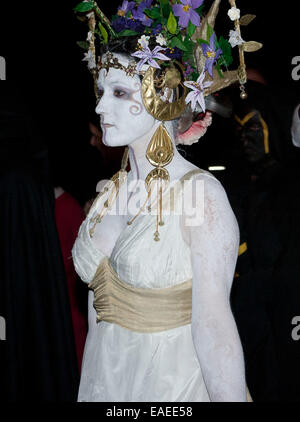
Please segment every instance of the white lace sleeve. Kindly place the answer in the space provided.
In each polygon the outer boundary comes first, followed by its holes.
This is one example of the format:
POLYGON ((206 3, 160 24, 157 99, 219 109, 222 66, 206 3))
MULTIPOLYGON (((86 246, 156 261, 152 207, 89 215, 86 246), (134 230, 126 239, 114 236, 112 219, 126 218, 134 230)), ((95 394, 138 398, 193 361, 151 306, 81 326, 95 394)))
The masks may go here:
POLYGON ((235 268, 239 244, 239 229, 225 192, 221 184, 214 177, 206 175, 200 175, 193 179, 193 195, 201 195, 201 189, 196 182, 200 180, 204 181, 204 218, 202 224, 188 227, 186 216, 181 219, 183 236, 191 248, 193 275, 192 304, 192 333, 194 344, 211 401, 218 402, 246 401, 246 388, 243 353, 236 325, 231 310, 229 297, 235 268))

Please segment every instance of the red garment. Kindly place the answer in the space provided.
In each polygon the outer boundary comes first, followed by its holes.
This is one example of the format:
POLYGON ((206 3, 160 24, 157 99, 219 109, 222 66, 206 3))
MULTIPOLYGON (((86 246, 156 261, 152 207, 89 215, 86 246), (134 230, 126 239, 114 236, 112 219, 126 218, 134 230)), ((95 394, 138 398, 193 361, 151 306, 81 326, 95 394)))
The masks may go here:
POLYGON ((55 202, 55 211, 56 223, 59 236, 64 263, 68 286, 68 290, 71 310, 74 334, 78 362, 79 370, 81 370, 81 365, 83 352, 87 333, 87 300, 88 292, 84 283, 81 282, 74 268, 71 252, 73 245, 76 239, 79 228, 85 217, 83 211, 77 201, 69 193, 65 192, 57 198, 55 202))

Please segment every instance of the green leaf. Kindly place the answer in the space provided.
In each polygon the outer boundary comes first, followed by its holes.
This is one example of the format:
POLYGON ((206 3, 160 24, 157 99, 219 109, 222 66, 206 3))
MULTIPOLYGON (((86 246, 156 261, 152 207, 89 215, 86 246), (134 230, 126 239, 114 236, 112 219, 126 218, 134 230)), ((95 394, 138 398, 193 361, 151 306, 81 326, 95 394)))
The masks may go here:
POLYGON ((166 18, 168 18, 171 11, 172 11, 171 7, 169 3, 169 0, 160 0, 160 5, 162 12, 163 16, 166 18))
POLYGON ((87 50, 89 49, 89 43, 85 41, 77 41, 77 45, 81 48, 87 50))
POLYGON ((189 52, 184 52, 183 59, 183 61, 188 62, 191 66, 195 67, 196 66, 195 59, 193 54, 189 52))
POLYGON ((195 47, 195 43, 187 36, 186 36, 183 42, 185 46, 189 51, 193 51, 195 47))
POLYGON ((78 4, 73 10, 79 12, 86 12, 92 10, 94 7, 94 3, 92 2, 82 2, 78 4))
POLYGON ((108 34, 104 26, 100 23, 98 25, 102 36, 103 38, 104 44, 107 44, 108 42, 108 34))
POLYGON ((220 47, 219 42, 216 36, 215 37, 215 50, 216 50, 220 47))
POLYGON ((179 37, 173 37, 171 41, 171 46, 173 47, 177 46, 176 47, 184 51, 187 51, 187 49, 182 41, 179 37))
POLYGON ((195 61, 194 54, 194 50, 196 45, 190 38, 186 36, 183 42, 186 48, 186 51, 184 52, 183 59, 188 62, 192 65, 194 65, 195 61))
POLYGON ((209 42, 207 40, 201 39, 197 39, 197 41, 201 46, 201 44, 205 44, 209 45, 209 42))
POLYGON ((198 72, 195 71, 193 72, 189 75, 189 78, 192 78, 190 79, 196 82, 199 76, 198 72))
POLYGON ((224 65, 228 67, 233 62, 231 46, 229 42, 224 38, 221 36, 219 40, 219 45, 222 50, 222 56, 224 60, 224 65))
POLYGON ((118 36, 131 36, 138 35, 138 32, 131 30, 125 29, 118 33, 118 36))
POLYGON ((220 60, 220 58, 216 66, 216 69, 218 73, 220 78, 224 78, 224 76, 222 72, 220 66, 220 62, 219 64, 220 60))
POLYGON ((161 17, 160 9, 157 7, 155 7, 151 9, 145 9, 144 12, 146 15, 152 19, 160 19, 161 17))
POLYGON ((231 46, 228 40, 226 40, 222 35, 219 40, 219 45, 223 52, 223 54, 230 54, 231 56, 231 46))
POLYGON ((76 17, 79 21, 84 22, 86 22, 86 17, 81 15, 76 15, 76 17))
POLYGON ((175 34, 176 33, 177 25, 177 21, 172 11, 171 11, 169 15, 168 21, 167 22, 167 26, 168 30, 171 34, 175 34))
POLYGON ((193 24, 191 23, 193 22, 189 21, 188 28, 187 27, 188 36, 191 38, 193 35, 196 29, 196 26, 193 24))
POLYGON ((212 25, 207 24, 207 40, 209 41, 211 37, 214 32, 214 29, 210 26, 212 25))
POLYGON ((202 15, 203 7, 204 9, 204 4, 203 4, 198 8, 194 10, 201 16, 202 15))

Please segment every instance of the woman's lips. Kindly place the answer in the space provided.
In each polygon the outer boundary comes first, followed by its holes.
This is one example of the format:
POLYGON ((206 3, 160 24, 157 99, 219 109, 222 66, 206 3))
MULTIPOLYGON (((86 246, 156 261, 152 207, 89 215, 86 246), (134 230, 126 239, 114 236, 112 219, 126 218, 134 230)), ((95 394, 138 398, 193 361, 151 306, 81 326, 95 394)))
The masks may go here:
POLYGON ((105 123, 102 125, 106 128, 109 128, 115 126, 115 125, 107 123, 105 123))

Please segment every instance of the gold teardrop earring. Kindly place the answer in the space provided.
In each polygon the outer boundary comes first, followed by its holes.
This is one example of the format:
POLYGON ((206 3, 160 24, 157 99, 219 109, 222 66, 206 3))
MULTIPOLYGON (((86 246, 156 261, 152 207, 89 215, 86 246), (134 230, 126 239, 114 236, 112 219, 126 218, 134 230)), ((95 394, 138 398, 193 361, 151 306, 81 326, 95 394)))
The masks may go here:
POLYGON ((146 157, 152 166, 156 166, 147 176, 145 180, 146 189, 149 196, 153 190, 152 184, 156 182, 156 193, 157 197, 156 206, 157 206, 156 213, 156 230, 154 234, 154 241, 160 241, 159 230, 159 226, 162 226, 164 223, 162 219, 162 198, 163 190, 165 190, 169 183, 170 178, 169 173, 164 167, 172 161, 174 154, 173 144, 170 136, 163 122, 162 122, 157 129, 151 139, 146 152, 146 157))

